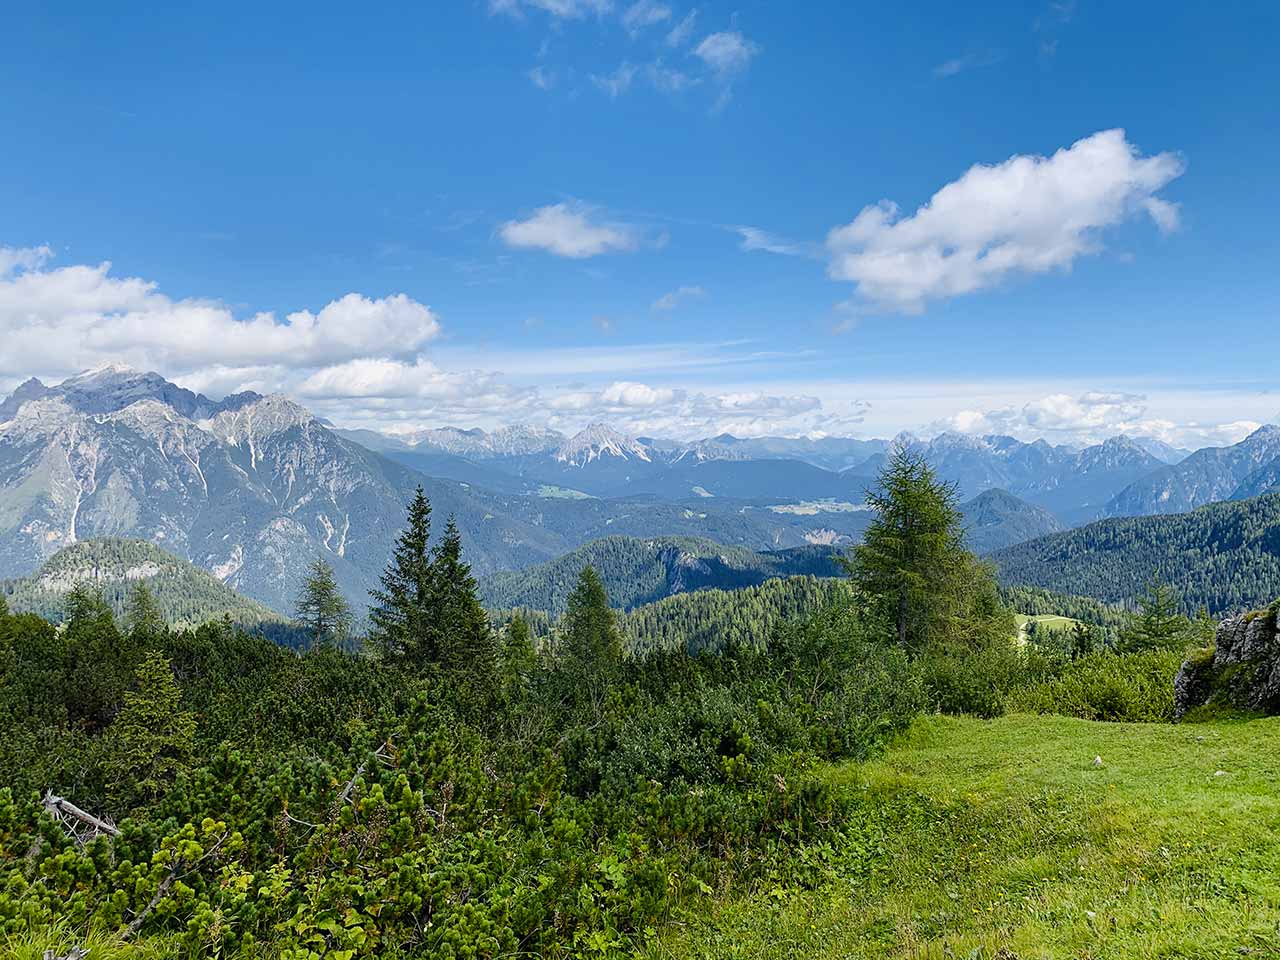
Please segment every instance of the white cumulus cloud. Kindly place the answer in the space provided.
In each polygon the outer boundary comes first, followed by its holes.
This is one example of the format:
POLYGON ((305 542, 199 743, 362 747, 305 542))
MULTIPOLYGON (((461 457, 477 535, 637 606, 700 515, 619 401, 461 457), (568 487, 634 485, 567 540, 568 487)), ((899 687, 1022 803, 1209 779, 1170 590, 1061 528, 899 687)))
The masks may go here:
POLYGON ((1119 391, 1088 391, 1081 394, 1053 393, 1016 405, 990 410, 964 409, 929 426, 934 431, 946 430, 977 435, 1010 435, 1024 440, 1045 439, 1055 443, 1094 444, 1119 435, 1153 438, 1172 445, 1192 448, 1236 443, 1259 427, 1259 422, 1243 419, 1209 424, 1196 419, 1176 420, 1151 413, 1149 399, 1146 395, 1119 391))
POLYGON ((0 278, 0 334, 7 346, 0 356, 0 374, 36 371, 67 374, 114 359, 162 370, 188 371, 213 365, 312 367, 369 354, 406 355, 416 351, 440 332, 439 320, 429 308, 402 294, 374 299, 351 293, 324 306, 317 314, 303 309, 280 319, 268 312, 239 319, 221 302, 198 299, 171 299, 145 279, 112 276, 110 263, 46 269, 47 251, 35 256, 0 248, 5 263, 18 264, 0 278))
POLYGON ((827 237, 831 277, 854 283, 861 299, 875 309, 919 314, 929 301, 954 297, 993 287, 1011 276, 1069 268, 1079 258, 1101 250, 1100 232, 1138 214, 1147 213, 1163 231, 1178 227, 1177 206, 1155 194, 1184 172, 1183 160, 1169 151, 1144 157, 1120 129, 1096 133, 1048 156, 1018 155, 996 165, 977 165, 939 190, 913 214, 903 217, 897 205, 887 200, 864 208, 852 222, 832 230, 827 237))
POLYGON ((53 251, 49 246, 43 245, 39 247, 21 248, 0 247, 0 279, 20 270, 33 270, 42 266, 53 257, 53 251))
POLYGON ((574 259, 583 259, 613 252, 627 252, 635 250, 639 243, 638 231, 629 225, 614 223, 592 222, 590 209, 581 204, 559 203, 539 208, 527 219, 509 221, 501 225, 497 233, 508 246, 524 249, 540 249, 558 256, 574 259))

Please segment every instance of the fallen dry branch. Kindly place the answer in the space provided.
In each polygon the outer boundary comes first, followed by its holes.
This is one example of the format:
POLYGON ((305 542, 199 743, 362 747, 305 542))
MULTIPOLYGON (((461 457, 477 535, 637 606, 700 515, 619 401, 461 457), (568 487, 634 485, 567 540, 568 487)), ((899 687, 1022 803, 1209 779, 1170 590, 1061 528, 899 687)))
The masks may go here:
POLYGON ((103 834, 116 838, 120 836, 120 830, 108 819, 98 817, 88 813, 66 799, 47 791, 43 799, 43 807, 57 822, 61 824, 71 838, 81 845, 103 834))

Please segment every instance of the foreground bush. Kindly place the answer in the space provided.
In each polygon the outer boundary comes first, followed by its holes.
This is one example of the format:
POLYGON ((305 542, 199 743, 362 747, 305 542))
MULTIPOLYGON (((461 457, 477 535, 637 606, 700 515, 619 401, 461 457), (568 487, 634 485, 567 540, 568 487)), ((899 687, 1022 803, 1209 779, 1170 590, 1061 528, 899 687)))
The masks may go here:
POLYGON ((1058 714, 1094 720, 1140 722, 1164 722, 1173 720, 1173 681, 1182 660, 1181 653, 1164 650, 1152 650, 1138 653, 1119 655, 1108 652, 1095 653, 1064 664, 1057 675, 1011 691, 1006 701, 1007 711, 1046 714, 1058 714))
POLYGON ((851 850, 876 850, 860 833, 871 820, 862 792, 839 793, 812 772, 819 759, 868 758, 918 714, 925 702, 918 667, 898 648, 873 642, 851 602, 779 631, 766 648, 695 658, 677 654, 621 663, 613 650, 610 611, 586 609, 576 654, 526 663, 483 714, 445 672, 401 662, 379 662, 326 648, 301 657, 217 624, 179 633, 120 635, 108 615, 81 618, 76 631, 57 636, 39 618, 0 617, 0 757, 13 765, 0 798, 0 943, 58 930, 173 943, 190 956, 264 955, 285 960, 395 956, 463 957, 616 955, 627 952, 684 903, 757 882, 804 884, 819 881, 834 839, 849 838, 851 850), (40 806, 47 787, 96 814, 117 817, 120 835, 77 843, 40 806), (87 689, 77 668, 89 655, 120 682, 87 689))

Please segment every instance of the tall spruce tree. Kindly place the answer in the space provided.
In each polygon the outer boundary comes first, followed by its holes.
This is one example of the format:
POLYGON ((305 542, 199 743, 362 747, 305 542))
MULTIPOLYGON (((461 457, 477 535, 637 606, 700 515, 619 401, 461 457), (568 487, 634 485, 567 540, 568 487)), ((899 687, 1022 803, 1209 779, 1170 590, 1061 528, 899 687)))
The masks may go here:
POLYGON ((622 638, 604 586, 594 568, 587 566, 581 571, 576 587, 568 599, 566 611, 560 625, 560 653, 562 667, 573 679, 581 694, 598 710, 608 689, 619 677, 623 656, 622 638))
POLYGON ((338 587, 332 566, 319 556, 312 564, 306 577, 295 605, 295 620, 308 633, 312 649, 340 647, 350 636, 353 621, 351 609, 338 587))
POLYGON ((64 635, 69 658, 71 688, 75 693, 69 704, 75 718, 84 722, 91 728, 100 728, 112 720, 119 708, 137 662, 138 648, 129 637, 121 633, 100 591, 82 582, 67 595, 64 605, 64 635))
POLYGON ((430 628, 440 663, 454 687, 456 698, 470 707, 487 705, 499 687, 497 640, 487 615, 476 594, 477 584, 462 556, 461 538, 455 522, 451 516, 443 536, 433 551, 432 574, 433 589, 430 606, 430 628))
POLYGON ((438 652, 433 646, 435 637, 430 628, 430 610, 434 591, 433 566, 429 545, 431 505, 419 485, 409 506, 407 527, 396 540, 391 561, 380 578, 381 588, 370 592, 374 605, 370 612, 370 642, 386 659, 412 661, 424 664, 438 662, 438 652))
POLYGON ((889 626, 900 647, 917 653, 931 642, 946 642, 956 633, 982 626, 969 621, 1000 613, 1000 605, 992 575, 963 546, 962 516, 955 487, 939 480, 924 458, 901 447, 893 453, 866 500, 876 516, 847 564, 851 577, 874 616, 889 626))
POLYGON ((513 691, 520 690, 537 666, 537 652, 535 647, 531 628, 527 619, 521 613, 515 613, 506 627, 502 647, 502 670, 504 686, 513 691))
POLYGON ((167 630, 167 624, 151 590, 143 583, 138 583, 131 590, 127 601, 125 620, 131 641, 139 646, 151 646, 157 643, 167 630))
POLYGON ((187 768, 194 750, 195 716, 181 710, 181 692, 173 676, 169 662, 157 651, 151 651, 143 658, 135 674, 134 689, 125 694, 122 708, 107 732, 110 751, 106 766, 113 798, 127 807, 145 807, 157 801, 187 768))

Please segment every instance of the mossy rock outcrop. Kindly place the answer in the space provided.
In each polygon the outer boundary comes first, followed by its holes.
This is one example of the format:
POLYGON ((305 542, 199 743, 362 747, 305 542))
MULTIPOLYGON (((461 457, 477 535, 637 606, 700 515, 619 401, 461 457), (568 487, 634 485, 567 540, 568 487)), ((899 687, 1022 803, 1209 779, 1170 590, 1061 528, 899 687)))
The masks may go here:
POLYGON ((1175 680, 1175 717, 1180 718, 1193 708, 1208 705, 1219 705, 1253 713, 1280 714, 1280 631, 1277 627, 1278 602, 1265 610, 1244 614, 1224 620, 1218 626, 1213 647, 1193 652, 1182 665, 1175 680))

